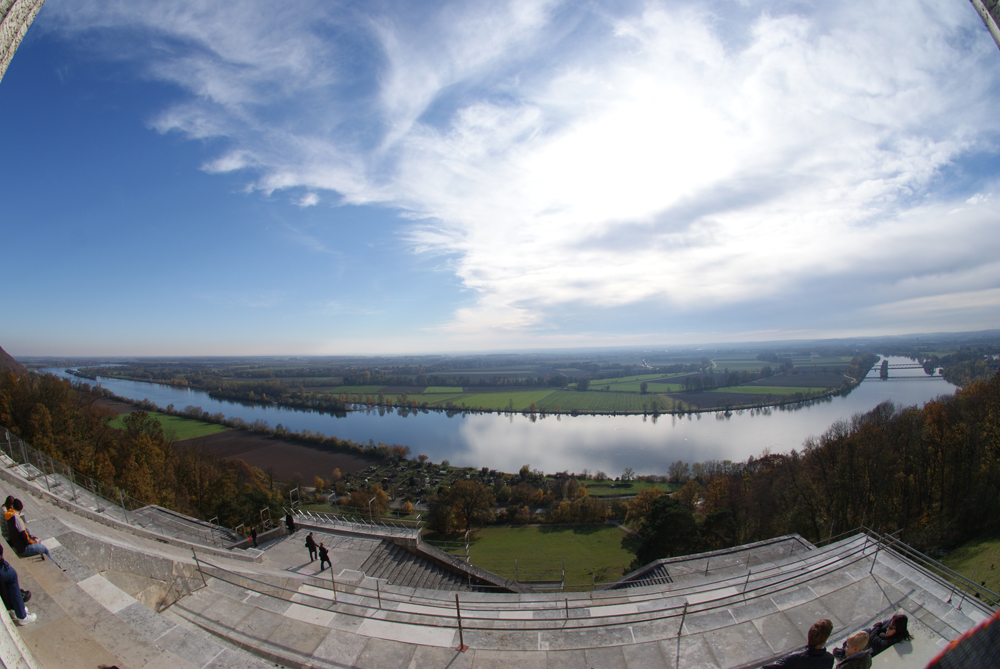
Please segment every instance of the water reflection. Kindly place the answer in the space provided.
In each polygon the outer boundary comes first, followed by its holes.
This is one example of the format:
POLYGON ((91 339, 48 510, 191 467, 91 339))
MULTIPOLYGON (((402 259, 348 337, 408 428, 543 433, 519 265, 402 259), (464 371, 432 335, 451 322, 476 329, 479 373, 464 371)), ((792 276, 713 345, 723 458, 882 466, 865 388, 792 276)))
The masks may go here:
MULTIPOLYGON (((117 395, 137 399, 147 399, 162 407, 200 406, 211 414, 219 413, 251 422, 259 419, 294 431, 309 430, 361 443, 378 442, 411 446, 413 456, 424 454, 435 462, 447 459, 454 465, 492 468, 512 472, 527 464, 547 472, 601 470, 616 476, 627 466, 639 473, 664 473, 674 461, 743 460, 765 452, 786 452, 800 447, 808 437, 823 434, 833 422, 867 410, 888 399, 903 405, 920 404, 943 394, 952 394, 956 388, 939 377, 929 378, 920 370, 899 370, 892 382, 866 381, 846 396, 830 397, 796 405, 679 415, 577 416, 545 414, 486 414, 458 411, 439 412, 412 408, 368 408, 338 416, 313 411, 222 402, 191 389, 101 378, 99 383, 117 395)), ((890 365, 908 362, 901 358, 890 358, 890 365)), ((76 380, 61 370, 46 370, 76 380)))

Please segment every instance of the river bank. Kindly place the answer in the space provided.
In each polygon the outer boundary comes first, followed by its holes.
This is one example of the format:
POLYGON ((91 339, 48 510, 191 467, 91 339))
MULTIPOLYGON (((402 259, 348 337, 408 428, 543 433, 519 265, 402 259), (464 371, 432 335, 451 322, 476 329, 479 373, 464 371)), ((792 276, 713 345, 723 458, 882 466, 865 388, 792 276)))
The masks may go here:
MULTIPOLYGON (((321 447, 304 444, 298 440, 257 433, 237 428, 232 428, 220 433, 174 442, 177 448, 199 448, 218 457, 228 459, 239 459, 266 472, 270 469, 278 480, 287 481, 298 477, 310 484, 314 475, 330 479, 335 468, 343 474, 359 472, 373 464, 377 459, 360 454, 325 449, 321 447)), ((113 398, 100 398, 94 404, 122 415, 149 409, 133 403, 113 398)))

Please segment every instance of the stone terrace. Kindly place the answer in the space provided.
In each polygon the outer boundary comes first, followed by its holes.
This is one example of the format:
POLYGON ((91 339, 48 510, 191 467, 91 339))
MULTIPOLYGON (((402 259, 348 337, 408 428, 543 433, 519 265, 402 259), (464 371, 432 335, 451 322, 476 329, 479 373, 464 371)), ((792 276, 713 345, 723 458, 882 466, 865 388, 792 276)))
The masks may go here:
POLYGON ((238 667, 509 667, 755 667, 803 645, 805 630, 818 618, 831 618, 836 628, 830 644, 900 609, 910 614, 914 641, 896 645, 875 659, 875 667, 923 666, 944 644, 986 617, 990 611, 977 600, 952 599, 950 587, 863 534, 848 537, 820 549, 795 536, 710 554, 659 562, 633 576, 627 587, 583 593, 486 592, 428 589, 430 570, 418 577, 413 554, 398 547, 410 537, 374 537, 370 527, 359 533, 331 529, 300 515, 301 531, 262 542, 261 551, 223 551, 207 536, 199 546, 197 532, 157 537, 144 529, 82 511, 7 466, 0 470, 0 494, 20 496, 26 505, 31 531, 43 539, 60 565, 7 555, 34 596, 28 607, 40 615, 36 624, 16 629, 42 666, 54 668, 111 665, 133 668, 238 667), (320 573, 302 545, 307 530, 331 548, 334 569, 320 573), (469 649, 457 651, 461 639, 469 649))

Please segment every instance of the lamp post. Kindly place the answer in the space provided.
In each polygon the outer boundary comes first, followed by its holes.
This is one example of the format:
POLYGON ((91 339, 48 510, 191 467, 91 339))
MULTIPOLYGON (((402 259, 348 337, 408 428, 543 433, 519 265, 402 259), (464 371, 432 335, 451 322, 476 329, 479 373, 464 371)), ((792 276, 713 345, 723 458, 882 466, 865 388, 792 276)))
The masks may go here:
POLYGON ((369 503, 370 521, 373 522, 372 503, 373 502, 377 499, 377 496, 373 496, 369 501, 369 503))

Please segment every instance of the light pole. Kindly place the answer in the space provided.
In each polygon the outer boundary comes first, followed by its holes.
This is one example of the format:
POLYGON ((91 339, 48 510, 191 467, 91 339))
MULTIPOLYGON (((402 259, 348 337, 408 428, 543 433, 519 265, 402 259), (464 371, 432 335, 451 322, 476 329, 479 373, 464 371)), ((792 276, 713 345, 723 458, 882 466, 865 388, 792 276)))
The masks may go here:
POLYGON ((373 522, 372 503, 373 502, 377 499, 377 496, 373 496, 369 501, 369 503, 370 521, 373 522))

